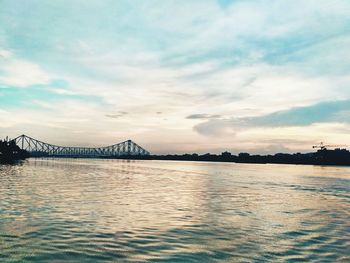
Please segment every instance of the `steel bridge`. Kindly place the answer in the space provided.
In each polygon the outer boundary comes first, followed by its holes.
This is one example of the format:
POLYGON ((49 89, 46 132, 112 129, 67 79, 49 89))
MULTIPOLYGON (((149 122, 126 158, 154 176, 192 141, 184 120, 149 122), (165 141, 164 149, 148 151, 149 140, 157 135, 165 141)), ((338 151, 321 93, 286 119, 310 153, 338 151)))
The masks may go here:
POLYGON ((104 147, 90 148, 92 147, 68 147, 49 144, 30 137, 25 135, 21 135, 12 140, 22 149, 27 151, 34 157, 60 157, 73 158, 84 157, 88 158, 101 157, 107 157, 130 156, 143 156, 150 155, 150 152, 149 152, 131 140, 126 141, 112 145, 104 147))

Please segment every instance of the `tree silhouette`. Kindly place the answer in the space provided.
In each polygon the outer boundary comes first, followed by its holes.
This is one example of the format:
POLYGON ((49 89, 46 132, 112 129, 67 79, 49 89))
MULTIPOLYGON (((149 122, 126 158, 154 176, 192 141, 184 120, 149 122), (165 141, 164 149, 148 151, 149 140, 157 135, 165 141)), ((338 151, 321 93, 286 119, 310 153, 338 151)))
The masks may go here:
POLYGON ((26 151, 19 148, 13 140, 9 141, 3 140, 5 141, 0 140, 0 162, 11 162, 17 160, 24 159, 28 157, 29 157, 29 153, 26 151))

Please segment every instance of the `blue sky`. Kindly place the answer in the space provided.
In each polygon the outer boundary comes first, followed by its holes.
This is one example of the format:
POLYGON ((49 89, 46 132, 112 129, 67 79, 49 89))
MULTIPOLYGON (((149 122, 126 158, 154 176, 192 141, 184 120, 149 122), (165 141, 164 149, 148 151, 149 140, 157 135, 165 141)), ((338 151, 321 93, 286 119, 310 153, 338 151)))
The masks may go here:
POLYGON ((207 1, 203 0, 148 1, 65 1, 20 1, 0 0, 0 136, 25 134, 54 144, 95 146, 112 144, 130 138, 155 153, 246 151, 265 153, 279 151, 309 151, 313 144, 322 141, 339 144, 350 144, 350 51, 350 1, 289 0, 230 0, 207 1))

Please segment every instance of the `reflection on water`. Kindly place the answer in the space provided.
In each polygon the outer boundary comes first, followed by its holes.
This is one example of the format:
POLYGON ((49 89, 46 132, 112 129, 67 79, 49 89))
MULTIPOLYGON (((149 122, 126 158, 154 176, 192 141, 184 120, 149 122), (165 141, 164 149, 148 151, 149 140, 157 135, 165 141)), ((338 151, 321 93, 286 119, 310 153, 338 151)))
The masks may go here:
POLYGON ((13 166, 0 166, 0 262, 78 261, 87 262, 105 261, 126 262, 211 262, 222 261, 226 262, 299 261, 350 262, 350 168, 305 166, 208 163, 153 161, 92 160, 74 159, 31 159, 22 164, 13 166))

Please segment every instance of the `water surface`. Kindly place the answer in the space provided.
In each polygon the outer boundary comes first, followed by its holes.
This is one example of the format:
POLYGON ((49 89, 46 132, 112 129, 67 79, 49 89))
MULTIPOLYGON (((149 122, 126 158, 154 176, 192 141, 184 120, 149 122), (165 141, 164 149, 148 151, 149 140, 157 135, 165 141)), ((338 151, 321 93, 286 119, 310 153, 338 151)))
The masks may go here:
POLYGON ((0 165, 0 262, 173 262, 350 262, 350 168, 336 167, 189 162, 100 160, 78 159, 30 159, 18 165, 0 165))

